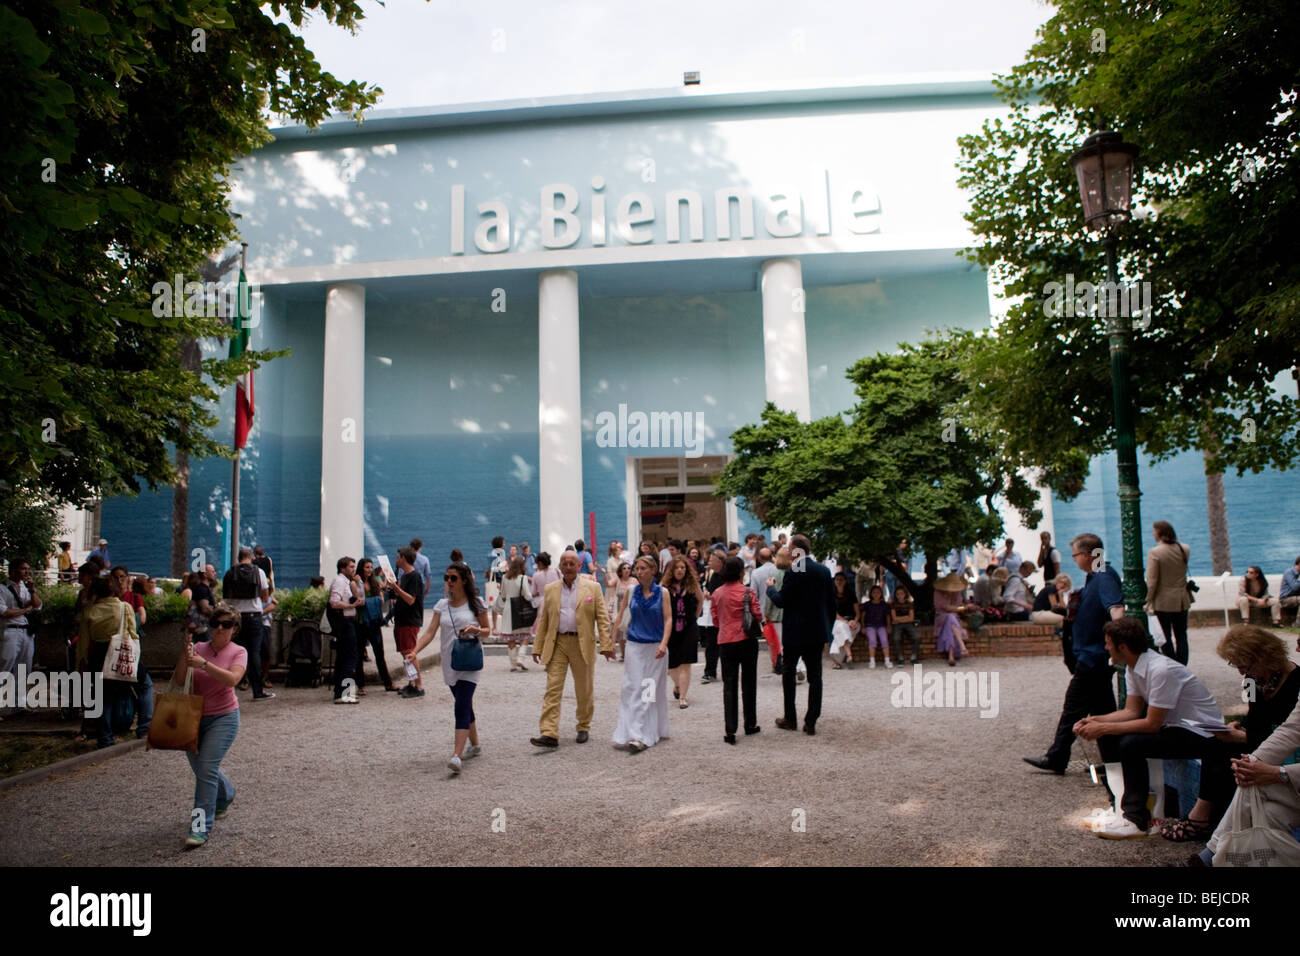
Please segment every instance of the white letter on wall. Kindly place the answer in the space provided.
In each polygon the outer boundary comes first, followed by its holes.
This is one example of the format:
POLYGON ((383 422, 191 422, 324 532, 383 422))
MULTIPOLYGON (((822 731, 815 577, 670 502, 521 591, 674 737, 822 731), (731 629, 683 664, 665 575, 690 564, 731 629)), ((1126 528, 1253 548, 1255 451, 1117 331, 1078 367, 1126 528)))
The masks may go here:
POLYGON ((750 239, 754 238, 754 203, 749 191, 723 187, 715 192, 716 229, 717 239, 726 240, 731 238, 731 201, 735 199, 739 212, 739 239, 750 239))
POLYGON ((667 242, 680 242, 681 203, 686 203, 689 227, 689 241, 696 242, 704 240, 702 198, 699 192, 692 190, 672 190, 665 195, 667 223, 667 242))
POLYGON ((860 188, 855 188, 850 193, 848 222, 850 230, 856 234, 864 234, 876 232, 880 230, 879 220, 874 218, 863 221, 863 217, 873 217, 878 216, 881 210, 878 196, 875 192, 860 188))
POLYGON ((477 204, 476 210, 481 215, 491 213, 492 217, 480 223, 475 231, 474 240, 479 251, 486 253, 495 253, 508 250, 510 245, 509 210, 503 202, 492 200, 477 204), (494 237, 489 240, 489 235, 495 233, 494 237))
POLYGON ((765 228, 772 237, 793 237, 801 234, 803 230, 802 219, 802 198, 796 193, 776 193, 771 196, 765 218, 765 228))
POLYGON ((642 192, 632 192, 622 197, 619 201, 616 220, 616 231, 623 240, 630 244, 643 244, 653 240, 653 227, 637 231, 636 226, 652 223, 655 217, 652 197, 642 192), (634 215, 631 209, 637 206, 637 211, 634 215))
POLYGON ((541 224, 542 242, 544 247, 550 249, 566 248, 575 244, 580 236, 580 226, 576 212, 578 205, 577 189, 565 183, 555 183, 542 186, 540 194, 541 224), (556 223, 562 221, 565 225, 562 233, 556 235, 556 223), (562 197, 561 203, 557 205, 556 197, 562 197))

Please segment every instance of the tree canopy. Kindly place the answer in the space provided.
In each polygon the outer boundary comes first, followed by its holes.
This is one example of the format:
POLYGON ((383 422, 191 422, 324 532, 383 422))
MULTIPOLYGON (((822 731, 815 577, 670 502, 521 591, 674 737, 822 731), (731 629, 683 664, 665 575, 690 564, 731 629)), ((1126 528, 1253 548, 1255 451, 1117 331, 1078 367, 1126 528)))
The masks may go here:
POLYGON ((956 336, 902 346, 899 353, 862 358, 847 371, 859 401, 845 416, 835 415, 806 423, 768 403, 758 424, 742 426, 731 435, 735 454, 718 483, 717 494, 738 497, 747 509, 767 525, 791 525, 809 536, 816 551, 891 559, 901 538, 930 555, 998 537, 1004 528, 994 498, 1001 495, 1034 527, 1041 518, 1034 490, 1022 476, 1005 466, 996 441, 967 429, 962 409, 968 390, 958 373, 958 357, 966 341, 956 336))
POLYGON ((968 221, 982 241, 969 256, 991 270, 1015 302, 995 333, 979 338, 966 363, 974 413, 986 428, 1005 423, 1005 448, 1012 462, 1038 469, 1046 483, 1065 498, 1078 494, 1091 457, 1115 447, 1104 318, 1045 308, 1051 283, 1103 279, 1098 237, 1085 232, 1077 184, 1068 159, 1091 131, 1103 124, 1140 148, 1134 219, 1122 232, 1118 247, 1123 282, 1150 281, 1156 306, 1148 328, 1134 330, 1131 357, 1138 443, 1155 459, 1202 447, 1219 466, 1253 471, 1293 465, 1300 456, 1300 402, 1271 386, 1300 355, 1300 260, 1295 255, 1294 224, 1300 212, 1300 149, 1296 96, 1300 74, 1300 22, 1288 0, 1053 0, 1058 12, 1043 26, 1025 61, 997 82, 1011 115, 987 120, 979 132, 960 139, 959 183, 974 194, 968 221))
POLYGON ((191 455, 223 453, 210 434, 217 391, 276 353, 251 351, 236 361, 212 357, 190 372, 179 362, 183 342, 223 335, 227 327, 221 315, 155 315, 153 288, 158 282, 197 281, 199 266, 238 235, 238 224, 228 204, 228 178, 235 161, 269 139, 268 114, 314 125, 334 111, 356 114, 376 101, 379 89, 324 73, 303 40, 278 15, 299 26, 312 14, 351 31, 363 15, 353 0, 289 0, 261 5, 250 0, 96 0, 82 3, 13 0, 0 6, 0 98, 0 289, 4 346, 0 354, 0 494, 20 488, 57 500, 79 500, 170 484, 174 474, 167 443, 191 455))

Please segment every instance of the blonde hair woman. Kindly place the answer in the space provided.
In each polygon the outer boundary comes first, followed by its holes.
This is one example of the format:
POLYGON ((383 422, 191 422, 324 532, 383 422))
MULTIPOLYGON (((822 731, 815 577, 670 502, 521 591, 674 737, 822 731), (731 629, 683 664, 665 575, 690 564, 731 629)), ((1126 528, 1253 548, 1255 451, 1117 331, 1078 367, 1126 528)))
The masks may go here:
POLYGON ((516 623, 512 599, 518 597, 531 604, 533 600, 533 594, 528 577, 525 573, 525 560, 518 555, 509 559, 508 570, 500 585, 497 600, 497 610, 501 617, 501 632, 506 635, 511 671, 526 671, 527 646, 531 635, 532 624, 522 625, 516 623))

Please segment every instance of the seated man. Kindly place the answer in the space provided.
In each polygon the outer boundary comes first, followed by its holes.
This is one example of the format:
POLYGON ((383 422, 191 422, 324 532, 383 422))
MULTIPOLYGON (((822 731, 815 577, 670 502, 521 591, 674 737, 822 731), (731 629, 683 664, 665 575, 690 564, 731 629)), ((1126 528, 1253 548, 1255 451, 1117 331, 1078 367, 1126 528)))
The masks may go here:
MULTIPOLYGON (((1272 607, 1272 619, 1275 624, 1281 624, 1281 608, 1300 608, 1300 556, 1297 556, 1292 567, 1283 573, 1281 584, 1276 602, 1272 607)), ((1300 621, 1300 616, 1296 619, 1300 621)))
MULTIPOLYGON (((1033 573, 1035 567, 1029 562, 1022 562, 1017 569, 1013 569, 1002 586, 1002 596, 1008 621, 1028 621, 1033 607, 1032 599, 1024 576, 1033 573)), ((1008 569, 998 569, 1003 572, 1008 569)))
MULTIPOLYGON (((1001 582, 988 573, 987 567, 981 571, 972 588, 974 602, 982 608, 989 608, 1000 607, 1003 603, 1001 582)), ((996 576, 998 569, 994 566, 993 571, 996 576)))
POLYGON ((1113 663, 1125 665, 1128 693, 1125 710, 1081 719, 1073 729, 1076 736, 1097 740, 1104 761, 1121 763, 1123 779, 1122 814, 1095 830, 1104 839, 1125 839, 1146 836, 1150 821, 1147 800, 1149 785, 1147 758, 1199 758, 1201 762, 1200 795, 1187 820, 1178 822, 1166 835, 1177 840, 1206 840, 1213 831, 1216 810, 1221 815, 1231 799, 1234 787, 1229 761, 1233 754, 1219 707, 1206 688, 1187 667, 1149 647, 1149 638, 1141 623, 1126 617, 1104 624, 1105 647, 1113 663))

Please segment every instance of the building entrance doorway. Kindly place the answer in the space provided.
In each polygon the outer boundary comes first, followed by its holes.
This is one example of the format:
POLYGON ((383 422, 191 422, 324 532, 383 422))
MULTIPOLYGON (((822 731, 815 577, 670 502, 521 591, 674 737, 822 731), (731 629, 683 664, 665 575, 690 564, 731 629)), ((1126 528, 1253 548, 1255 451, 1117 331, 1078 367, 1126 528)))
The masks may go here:
POLYGON ((713 493, 717 480, 728 460, 726 455, 695 457, 627 458, 627 468, 629 548, 635 552, 637 543, 646 538, 662 540, 677 538, 707 543, 715 536, 731 541, 736 535, 737 513, 734 501, 715 498, 713 493))

